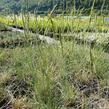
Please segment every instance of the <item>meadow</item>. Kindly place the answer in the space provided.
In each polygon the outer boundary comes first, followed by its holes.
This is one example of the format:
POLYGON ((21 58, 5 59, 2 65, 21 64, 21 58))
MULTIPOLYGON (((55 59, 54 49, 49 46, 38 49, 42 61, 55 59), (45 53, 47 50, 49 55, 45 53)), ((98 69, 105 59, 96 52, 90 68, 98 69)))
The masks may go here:
POLYGON ((49 15, 45 17, 32 16, 27 14, 27 15, 18 16, 16 15, 5 17, 0 17, 0 109, 54 109, 109 109, 109 53, 109 47, 108 43, 109 39, 109 23, 103 21, 108 17, 98 16, 89 17, 89 18, 85 20, 78 17, 75 19, 66 19, 62 16, 53 17, 49 15), (41 40, 37 40, 37 39, 34 35, 38 33, 46 36, 44 37, 48 36, 60 42, 59 43, 52 45, 41 40), (19 28, 25 32, 21 33, 16 31, 13 32, 9 27, 19 28))

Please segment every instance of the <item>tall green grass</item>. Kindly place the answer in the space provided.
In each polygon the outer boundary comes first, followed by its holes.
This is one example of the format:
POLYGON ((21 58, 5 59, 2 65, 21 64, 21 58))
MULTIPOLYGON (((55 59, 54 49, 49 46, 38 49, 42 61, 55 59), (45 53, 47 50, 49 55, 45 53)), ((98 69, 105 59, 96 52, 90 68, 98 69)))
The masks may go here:
POLYGON ((50 17, 38 17, 36 18, 35 16, 31 17, 29 17, 33 15, 22 15, 23 16, 18 16, 11 18, 10 17, 6 18, 0 18, 0 22, 3 23, 4 23, 11 26, 15 26, 21 28, 23 28, 27 30, 28 27, 30 31, 36 32, 36 29, 38 33, 45 34, 51 34, 49 33, 53 34, 53 32, 55 33, 59 33, 59 30, 62 29, 64 33, 68 31, 71 32, 81 32, 85 31, 90 32, 108 32, 109 30, 108 31, 108 26, 109 26, 107 22, 105 24, 104 22, 105 16, 102 20, 102 17, 98 16, 100 17, 91 17, 90 15, 88 19, 81 19, 81 16, 76 18, 77 19, 71 19, 73 20, 62 18, 64 17, 56 17, 52 18, 52 22, 51 23, 50 17), (28 18, 26 17, 28 16, 28 18))
MULTIPOLYGON (((105 102, 108 102, 108 98, 103 98, 102 93, 105 93, 105 86, 108 87, 109 74, 109 66, 108 53, 104 52, 101 46, 97 48, 95 46, 83 44, 77 44, 75 40, 65 41, 62 34, 65 33, 69 34, 69 33, 78 35, 81 30, 82 35, 87 35, 85 31, 95 32, 96 36, 98 31, 103 32, 103 30, 108 31, 108 24, 107 26, 102 22, 102 18, 93 16, 94 2, 96 1, 94 0, 93 5, 91 11, 90 19, 86 20, 81 20, 79 16, 77 16, 77 19, 69 20, 63 19, 64 16, 60 17, 52 17, 52 15, 43 18, 35 16, 31 17, 28 13, 21 15, 21 17, 15 15, 11 19, 10 17, 6 18, 0 18, 0 22, 10 26, 14 26, 19 28, 23 28, 25 31, 25 36, 30 35, 29 32, 37 32, 41 34, 48 35, 52 34, 53 37, 57 37, 57 33, 58 35, 60 43, 56 45, 51 45, 41 42, 36 45, 32 44, 28 46, 24 46, 22 47, 18 46, 12 49, 8 48, 0 48, 0 70, 1 68, 0 75, 0 106, 4 106, 7 102, 11 100, 11 101, 8 107, 11 106, 15 109, 29 108, 32 109, 67 109, 75 107, 77 103, 81 109, 87 109, 89 104, 93 102, 93 100, 100 100, 105 99, 105 102), (85 90, 80 87, 88 87, 85 90), (13 98, 12 100, 9 98, 13 98), (76 102, 79 100, 80 102, 76 102)), ((77 13, 75 12, 74 16, 77 13)), ((72 10, 75 11, 77 10, 72 10)), ((85 37, 87 36, 82 36, 85 37)))

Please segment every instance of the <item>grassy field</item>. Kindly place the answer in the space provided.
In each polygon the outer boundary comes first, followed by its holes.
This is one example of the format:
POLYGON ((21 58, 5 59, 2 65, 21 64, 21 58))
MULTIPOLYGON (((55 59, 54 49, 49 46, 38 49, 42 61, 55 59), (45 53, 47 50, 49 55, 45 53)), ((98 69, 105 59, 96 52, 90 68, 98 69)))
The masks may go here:
POLYGON ((0 20, 0 109, 8 109, 6 108, 15 109, 109 109, 109 63, 109 54, 105 51, 104 46, 108 46, 108 31, 109 23, 104 23, 101 17, 98 17, 95 21, 95 18, 84 20, 78 18, 78 19, 69 20, 62 17, 51 18, 50 16, 42 18, 38 17, 32 17, 24 16, 24 18, 16 17, 1 17, 0 20), (44 35, 48 35, 58 40, 60 43, 54 45, 50 45, 42 41, 35 40, 33 36, 29 32, 31 31, 35 33, 39 33, 44 35), (10 26, 21 28, 25 30, 24 34, 17 32, 13 32, 9 29, 9 25, 10 26), (87 44, 86 40, 90 37, 96 39, 97 43, 94 45, 93 41, 87 44), (35 43, 31 42, 35 41, 35 43))
MULTIPOLYGON (((27 108, 38 109, 42 108, 47 109, 51 109, 51 108, 55 109, 59 108, 61 109, 65 108, 65 109, 70 107, 70 104, 72 104, 71 107, 75 107, 77 100, 82 96, 81 100, 89 100, 91 96, 95 96, 96 97, 91 99, 95 99, 99 95, 98 99, 107 98, 104 100, 108 100, 107 95, 101 95, 106 92, 105 91, 105 87, 107 87, 108 81, 109 62, 108 58, 108 54, 105 53, 101 50, 97 50, 93 49, 92 51, 93 55, 93 67, 91 66, 90 51, 88 47, 84 46, 80 46, 73 43, 71 43, 67 42, 63 44, 63 49, 59 46, 51 46, 43 44, 42 44, 37 47, 33 47, 33 46, 21 48, 17 47, 14 49, 1 49, 0 52, 0 61, 1 71, 0 82, 1 90, 5 90, 6 92, 2 91, 0 95, 2 95, 1 103, 3 103, 2 106, 10 100, 13 98, 13 101, 6 107, 15 106, 13 109, 17 107, 21 109, 22 109, 24 105, 27 108), (8 97, 8 99, 5 98, 8 97)), ((80 108, 82 105, 85 109, 86 106, 92 102, 92 101, 88 102, 84 102, 80 101, 80 108)))
POLYGON ((106 20, 104 19, 108 18, 108 16, 102 17, 101 16, 97 17, 96 16, 92 17, 89 16, 88 18, 84 19, 81 18, 81 16, 73 19, 66 19, 63 17, 54 17, 54 18, 50 16, 46 17, 40 17, 36 16, 36 17, 32 15, 25 15, 20 16, 15 16, 11 17, 9 16, 4 18, 2 17, 0 18, 0 22, 11 26, 15 26, 17 27, 31 30, 33 32, 37 32, 41 34, 47 34, 45 35, 49 34, 53 35, 54 34, 58 34, 59 32, 63 33, 70 32, 85 32, 83 31, 90 32, 108 32, 109 30, 109 23, 104 21, 106 20))

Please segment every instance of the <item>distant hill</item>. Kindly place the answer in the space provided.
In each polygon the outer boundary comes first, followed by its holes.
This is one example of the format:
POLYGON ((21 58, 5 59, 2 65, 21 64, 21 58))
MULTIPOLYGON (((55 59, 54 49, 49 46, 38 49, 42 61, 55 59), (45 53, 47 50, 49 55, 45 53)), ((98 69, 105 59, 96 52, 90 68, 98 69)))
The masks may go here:
MULTIPOLYGON (((13 13, 11 12, 17 13, 22 11, 20 10, 27 10, 33 12, 34 12, 35 9, 38 13, 42 13, 47 12, 53 9, 54 5, 58 4, 57 5, 56 13, 69 12, 71 12, 72 8, 73 10, 75 6, 76 9, 80 9, 84 10, 84 13, 88 13, 90 10, 94 0, 0 0, 0 12, 9 13, 13 13)), ((95 10, 101 10, 102 8, 106 10, 109 10, 109 0, 95 0, 94 7, 95 10)))

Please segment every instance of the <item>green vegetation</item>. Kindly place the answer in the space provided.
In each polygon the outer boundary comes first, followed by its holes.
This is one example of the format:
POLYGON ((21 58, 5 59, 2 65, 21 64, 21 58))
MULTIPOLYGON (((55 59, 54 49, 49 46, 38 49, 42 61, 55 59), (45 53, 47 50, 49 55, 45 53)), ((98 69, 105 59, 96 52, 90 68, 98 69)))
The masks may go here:
POLYGON ((90 0, 90 2, 87 0, 81 0, 75 1, 68 0, 58 1, 54 3, 52 0, 33 0, 30 2, 27 0, 22 1, 20 0, 3 0, 5 1, 0 1, 0 5, 4 6, 0 9, 3 11, 6 6, 8 11, 14 11, 15 13, 7 16, 0 16, 0 109, 108 109, 109 107, 109 42, 109 21, 105 21, 108 19, 108 15, 105 9, 108 10, 108 0, 90 0), (35 11, 41 11, 44 13, 49 11, 49 14, 46 16, 40 17, 35 11), (90 15, 86 17, 82 16, 83 13, 90 13, 90 15), (63 16, 70 13, 74 14, 71 16, 63 16), (59 12, 65 15, 54 15, 59 12), (14 14, 22 10, 22 12, 18 15, 14 14), (45 39, 49 39, 49 42, 45 41, 45 39), (53 41, 51 39, 56 43, 48 43, 53 41), (55 3, 59 3, 57 7, 55 3), (39 9, 35 9, 38 5, 39 9), (29 13, 34 11, 34 14, 29 13), (82 10, 83 6, 85 8, 82 10))
POLYGON ((109 23, 104 21, 106 20, 104 19, 108 18, 108 16, 104 17, 94 17, 90 18, 90 16, 86 19, 82 19, 81 17, 77 17, 75 20, 75 18, 71 19, 67 19, 62 17, 57 17, 51 18, 51 16, 49 17, 34 17, 36 16, 31 17, 29 17, 33 15, 31 15, 27 16, 27 15, 23 16, 17 16, 5 18, 3 17, 0 18, 0 22, 8 25, 20 28, 32 30, 30 31, 35 32, 37 31, 38 33, 47 35, 51 33, 52 34, 59 33, 59 32, 63 33, 70 32, 84 32, 82 31, 87 32, 108 32, 109 30, 109 23), (27 18, 28 16, 28 20, 27 18))
POLYGON ((21 12, 22 8, 24 11, 25 9, 30 11, 33 12, 34 12, 35 9, 38 13, 41 13, 39 14, 43 13, 42 14, 47 13, 51 10, 53 9, 54 5, 58 4, 57 5, 56 13, 62 13, 64 11, 66 13, 76 13, 71 11, 73 10, 71 9, 75 9, 73 11, 76 9, 77 10, 83 10, 81 11, 85 14, 89 14, 94 1, 94 10, 92 11, 97 12, 99 13, 97 14, 101 14, 102 12, 106 14, 108 13, 109 7, 109 1, 107 0, 89 0, 91 1, 87 0, 1 0, 0 3, 0 11, 4 13, 9 13, 13 12, 16 13, 21 12))
MULTIPOLYGON (((85 43, 81 45, 75 42, 75 38, 69 41, 65 39, 60 36, 60 43, 56 45, 50 45, 43 42, 36 42, 36 44, 32 43, 28 44, 29 43, 28 39, 32 38, 31 33, 27 33, 28 37, 21 33, 16 32, 12 32, 4 29, 0 34, 1 40, 0 44, 2 42, 7 45, 3 47, 1 45, 0 54, 0 67, 1 71, 0 76, 0 107, 6 106, 6 108, 12 107, 14 109, 22 109, 23 107, 33 109, 61 109, 68 109, 71 107, 77 109, 80 107, 86 109, 93 105, 97 108, 103 105, 99 101, 106 100, 101 102, 107 107, 108 100, 105 90, 108 94, 108 83, 109 75, 108 77, 109 65, 108 55, 99 44, 97 49, 95 45, 93 48, 90 48, 90 45, 85 44, 85 43), (18 39, 19 39, 28 41, 22 46, 18 39), (93 104, 93 100, 96 100, 97 98, 97 106, 93 104), (16 47, 15 44, 16 40, 19 43, 16 47), (10 44, 11 40, 13 43, 10 44)), ((98 39, 101 39, 101 41, 99 40, 102 44, 102 37, 99 33, 98 39)), ((78 34, 84 34, 84 38, 88 35, 84 32, 78 34)), ((66 31, 67 35, 69 31, 66 31)), ((6 19, 4 19, 6 24, 6 19)), ((108 38, 106 35, 106 39, 108 38)), ((9 22, 8 23, 10 26, 9 22)))
MULTIPOLYGON (((9 105, 9 106, 13 106, 18 107, 22 109, 22 105, 32 109, 42 108, 47 109, 52 108, 56 109, 58 108, 62 109, 64 108, 68 108, 71 103, 72 103, 72 107, 75 106, 76 99, 80 99, 79 98, 83 92, 83 96, 82 100, 89 99, 89 98, 87 94, 91 95, 94 92, 98 93, 99 90, 99 88, 103 88, 107 83, 108 77, 109 63, 107 54, 106 54, 101 50, 92 49, 94 60, 94 72, 92 73, 90 68, 90 57, 89 48, 86 46, 80 46, 75 44, 71 42, 67 42, 63 43, 63 53, 62 51, 62 47, 61 49, 59 44, 55 47, 44 44, 40 44, 39 46, 34 47, 32 46, 24 48, 20 48, 18 47, 14 49, 1 49, 0 51, 0 55, 1 71, 0 82, 1 88, 9 90, 13 93, 16 93, 10 97, 14 96, 14 101, 12 101, 9 105), (92 81, 98 82, 93 85, 88 87, 84 89, 78 88, 80 83, 81 87, 85 85, 90 85, 94 82, 92 81), (76 82, 77 86, 72 82, 76 82), (90 87, 94 87, 91 90, 90 87), (89 90, 89 92, 88 92, 84 90, 89 90), (79 91, 80 95, 77 95, 79 91), (95 84, 99 86, 94 86, 95 84)), ((84 106, 88 104, 89 103, 82 102, 84 103, 79 106, 85 105, 84 106)), ((101 99, 103 95, 100 95, 99 99, 101 99)), ((2 106, 7 102, 3 102, 2 106)), ((99 94, 105 93, 102 91, 99 94)))
POLYGON ((8 29, 7 26, 1 23, 0 24, 0 31, 4 31, 8 29))

